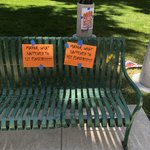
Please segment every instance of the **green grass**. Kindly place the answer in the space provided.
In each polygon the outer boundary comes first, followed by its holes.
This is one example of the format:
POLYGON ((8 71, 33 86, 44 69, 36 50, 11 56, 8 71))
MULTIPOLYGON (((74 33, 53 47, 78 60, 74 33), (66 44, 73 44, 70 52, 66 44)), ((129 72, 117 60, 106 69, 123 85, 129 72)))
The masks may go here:
MULTIPOLYGON (((29 0, 0 0, 0 36, 30 36, 34 35, 53 36, 72 36, 76 31, 76 6, 77 0, 29 0)), ((119 36, 127 38, 126 55, 126 59, 129 59, 139 63, 143 63, 144 56, 148 42, 150 39, 150 0, 102 0, 95 0, 96 7, 95 8, 95 14, 94 33, 98 36, 119 36)), ((144 108, 150 119, 150 94, 143 93, 144 97, 144 108)), ((132 93, 130 93, 130 98, 133 99, 132 93)))

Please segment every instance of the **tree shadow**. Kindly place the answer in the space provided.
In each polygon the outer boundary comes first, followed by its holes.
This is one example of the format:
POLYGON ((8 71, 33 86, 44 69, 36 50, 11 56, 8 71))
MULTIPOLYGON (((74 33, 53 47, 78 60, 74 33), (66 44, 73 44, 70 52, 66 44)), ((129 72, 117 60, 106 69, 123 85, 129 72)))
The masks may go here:
POLYGON ((55 7, 51 6, 38 7, 34 6, 30 6, 26 8, 21 8, 13 9, 9 8, 5 5, 0 5, 0 21, 1 19, 0 28, 0 35, 3 36, 13 36, 11 35, 22 36, 28 35, 30 36, 34 35, 34 36, 38 35, 45 36, 62 36, 66 35, 71 36, 74 32, 75 34, 76 23, 76 19, 72 17, 74 16, 72 15, 76 14, 76 10, 71 9, 71 10, 64 9, 61 13, 55 11, 55 7))
POLYGON ((150 1, 148 0, 142 0, 144 1, 138 0, 121 0, 121 1, 123 4, 137 8, 138 10, 135 11, 140 12, 147 14, 150 14, 150 1))
MULTIPOLYGON (((0 36, 55 36, 72 36, 76 31, 76 8, 67 9, 63 7, 62 6, 60 10, 56 10, 60 7, 58 6, 43 6, 39 7, 35 6, 31 6, 14 9, 3 4, 1 4, 0 7, 0 21, 1 19, 0 28, 0 36)), ((94 33, 98 36, 111 36, 118 35, 122 37, 140 37, 138 36, 148 37, 148 35, 144 33, 135 31, 135 30, 123 28, 118 26, 118 22, 112 19, 110 15, 104 14, 106 13, 102 11, 95 15, 94 22, 94 33)), ((135 40, 128 40, 127 43, 127 52, 130 52, 131 56, 138 52, 137 45, 142 47, 145 46, 145 43, 140 41, 138 38, 135 40)), ((143 56, 143 53, 136 58, 140 63, 144 60, 140 58, 143 56)), ((61 0, 57 0, 59 1, 66 2, 66 4, 70 4, 72 3, 67 1, 61 0)), ((113 13, 117 13, 113 10, 109 10, 113 13)), ((95 2, 100 5, 103 1, 101 2, 95 2)), ((116 15, 122 15, 120 13, 116 15)), ((108 1, 104 2, 107 3, 108 1)), ((73 3, 76 4, 76 2, 73 3)))
MULTIPOLYGON (((121 7, 121 4, 129 6, 136 8, 138 9, 134 11, 141 12, 146 14, 150 14, 150 0, 142 0, 144 1, 138 0, 93 0, 95 4, 95 5, 99 7, 101 5, 105 5, 103 4, 108 5, 118 6, 121 7)), ((54 0, 60 2, 65 2, 67 4, 75 4, 79 1, 78 0, 74 1, 62 0, 54 0)))

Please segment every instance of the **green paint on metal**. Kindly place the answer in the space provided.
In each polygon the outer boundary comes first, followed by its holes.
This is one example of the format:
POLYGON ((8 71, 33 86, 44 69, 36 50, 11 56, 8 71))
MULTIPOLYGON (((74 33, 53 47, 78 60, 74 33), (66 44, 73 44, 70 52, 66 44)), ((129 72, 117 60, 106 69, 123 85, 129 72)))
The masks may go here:
POLYGON ((12 113, 11 113, 9 127, 12 131, 13 130, 15 129, 15 119, 16 115, 20 108, 21 104, 25 97, 25 95, 21 95, 17 102, 16 108, 15 106, 14 109, 12 113))
POLYGON ((102 126, 105 127, 107 126, 107 117, 105 109, 102 103, 102 102, 99 92, 98 88, 94 88, 94 92, 96 97, 96 99, 98 103, 98 105, 101 111, 102 115, 101 119, 102 117, 102 126))
POLYGON ((48 37, 0 37, 0 83, 0 113, 1 117, 0 122, 0 130, 39 129, 59 127, 68 127, 70 124, 73 128, 77 123, 83 128, 85 121, 88 127, 92 127, 93 123, 97 128, 100 124, 105 128, 108 124, 110 127, 119 126, 126 126, 127 128, 125 134, 123 145, 125 150, 127 147, 128 139, 131 127, 134 120, 143 103, 142 97, 140 91, 128 76, 125 67, 125 55, 124 40, 120 38, 105 38, 101 37, 95 38, 88 38, 48 37), (54 48, 54 68, 44 68, 41 70, 37 68, 24 68, 22 58, 22 44, 30 44, 30 40, 34 40, 38 44, 53 44, 54 48), (79 68, 72 66, 64 66, 64 58, 66 49, 64 44, 67 42, 77 42, 78 40, 82 40, 84 44, 95 45, 97 46, 96 55, 93 68, 91 69, 83 68, 79 68), (128 83, 134 90, 137 96, 137 104, 133 112, 129 111, 126 101, 122 92, 121 86, 122 76, 124 76, 128 83), (107 59, 111 55, 112 57, 108 62, 107 59), (84 110, 86 110, 86 115, 84 114, 84 110))
POLYGON ((93 89, 91 88, 88 89, 89 95, 89 96, 94 112, 94 116, 95 122, 94 122, 96 127, 99 127, 100 124, 99 119, 99 114, 96 103, 95 102, 96 99, 93 93, 93 89))
POLYGON ((15 97, 10 97, 10 103, 8 107, 6 106, 7 109, 6 110, 2 116, 1 127, 2 130, 6 130, 7 128, 6 124, 6 120, 10 112, 14 105, 14 104, 18 97, 14 96, 15 97))
POLYGON ((70 117, 71 125, 72 127, 76 126, 76 122, 75 113, 75 98, 76 100, 75 88, 72 88, 71 91, 71 113, 70 117))
POLYGON ((58 102, 56 108, 55 121, 56 119, 56 127, 61 127, 62 113, 62 105, 64 94, 64 89, 59 89, 58 98, 58 102))
POLYGON ((70 89, 66 89, 66 92, 63 104, 62 113, 62 127, 67 127, 67 124, 65 119, 65 115, 67 107, 68 101, 69 101, 70 93, 70 89))
POLYGON ((51 88, 52 87, 48 86, 46 92, 47 93, 45 99, 44 107, 43 108, 42 118, 41 127, 44 128, 42 129, 47 128, 47 119, 48 109, 50 101, 50 99, 49 99, 51 95, 51 88))
POLYGON ((50 109, 48 117, 49 124, 48 125, 49 128, 54 128, 54 121, 55 117, 54 119, 54 114, 56 102, 56 100, 58 96, 58 89, 54 88, 52 89, 53 91, 51 98, 50 96, 51 102, 50 109))
POLYGON ((37 87, 34 92, 32 101, 31 102, 30 107, 29 107, 26 115, 25 126, 26 129, 31 129, 31 122, 32 114, 34 110, 34 108, 36 104, 37 99, 38 99, 39 90, 37 87))
POLYGON ((87 89, 86 88, 82 88, 83 96, 85 103, 86 110, 87 114, 87 126, 90 127, 92 126, 92 118, 90 106, 88 99, 87 89))

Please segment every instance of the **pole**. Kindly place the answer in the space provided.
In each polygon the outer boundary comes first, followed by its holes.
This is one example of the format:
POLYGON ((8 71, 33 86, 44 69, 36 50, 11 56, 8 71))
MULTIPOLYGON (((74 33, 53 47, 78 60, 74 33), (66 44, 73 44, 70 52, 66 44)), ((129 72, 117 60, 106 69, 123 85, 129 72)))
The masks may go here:
POLYGON ((79 2, 77 4, 77 27, 76 36, 79 37, 90 37, 94 36, 94 37, 96 36, 91 33, 93 33, 93 29, 94 13, 94 5, 93 0, 79 0, 79 2))

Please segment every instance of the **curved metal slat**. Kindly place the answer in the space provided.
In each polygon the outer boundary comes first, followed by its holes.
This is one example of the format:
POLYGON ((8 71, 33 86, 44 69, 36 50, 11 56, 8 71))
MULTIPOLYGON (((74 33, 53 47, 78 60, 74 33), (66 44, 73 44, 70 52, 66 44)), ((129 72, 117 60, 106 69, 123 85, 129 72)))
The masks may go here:
POLYGON ((9 88, 13 89, 14 87, 15 81, 14 83, 14 78, 13 71, 11 65, 11 56, 10 51, 11 51, 10 47, 11 49, 10 40, 7 36, 3 41, 4 47, 4 57, 6 66, 6 70, 7 74, 6 75, 8 78, 9 88))
MULTIPOLYGON (((92 127, 92 118, 90 105, 88 99, 88 92, 86 88, 84 88, 86 87, 82 88, 82 92, 85 104, 87 115, 87 125, 88 127, 92 127)), ((83 82, 83 87, 85 85, 83 82)))
POLYGON ((94 93, 96 100, 98 104, 98 106, 100 109, 102 114, 101 118, 102 122, 102 126, 105 127, 107 126, 107 117, 105 109, 103 105, 102 100, 99 93, 99 89, 97 88, 92 88, 94 89, 94 93))
POLYGON ((3 57, 4 49, 3 42, 3 38, 0 38, 0 51, 1 55, 0 56, 0 65, 1 63, 0 68, 0 74, 1 80, 0 78, 1 86, 1 91, 0 104, 3 99, 3 97, 4 99, 7 93, 7 81, 5 69, 4 67, 5 63, 3 60, 4 60, 3 57))
POLYGON ((81 79, 82 81, 81 77, 82 79, 81 68, 77 68, 77 74, 76 81, 76 85, 77 99, 79 116, 79 121, 80 127, 83 127, 84 125, 83 110, 83 105, 82 94, 81 81, 82 83, 81 79))
MULTIPOLYGON (((11 96, 10 99, 9 97, 10 103, 8 107, 7 106, 3 115, 2 114, 2 118, 1 121, 2 119, 1 124, 1 128, 2 130, 6 130, 7 128, 6 121, 8 116, 10 112, 13 108, 14 105, 17 100, 18 96, 14 97, 13 96, 11 100, 11 96)), ((9 128, 9 127, 8 126, 8 128, 9 128)))
POLYGON ((50 111, 49 109, 48 122, 48 127, 50 128, 54 128, 54 124, 55 126, 54 121, 55 117, 54 119, 54 114, 57 98, 58 100, 58 89, 57 88, 53 88, 52 90, 53 92, 50 98, 51 102, 50 109, 49 107, 50 111))
MULTIPOLYGON (((117 76, 118 72, 117 74, 117 70, 119 59, 119 55, 117 50, 116 52, 115 49, 116 51, 116 45, 112 47, 112 41, 108 40, 107 42, 106 40, 107 54, 107 58, 111 53, 112 55, 112 51, 114 51, 115 51, 115 55, 114 57, 113 55, 113 58, 109 60, 110 61, 106 63, 107 70, 106 74, 106 78, 107 78, 105 91, 106 95, 108 98, 111 106, 116 115, 117 120, 116 118, 117 124, 118 126, 122 126, 123 122, 121 113, 117 105, 116 101, 113 97, 111 93, 112 87, 111 83, 113 82, 110 82, 114 79, 115 81, 115 86, 117 87, 116 83, 117 84, 116 80, 117 76), (113 78, 111 78, 112 74, 112 71, 115 75, 115 79, 113 78)), ((117 40, 113 41, 113 44, 118 41, 115 41, 117 40)))
POLYGON ((52 90, 50 86, 48 87, 47 87, 45 99, 43 110, 42 116, 41 127, 43 128, 47 128, 47 119, 48 109, 50 101, 51 91, 52 90))
POLYGON ((100 92, 100 95, 102 99, 104 105, 107 110, 107 113, 109 113, 110 119, 110 126, 114 126, 115 125, 114 114, 114 113, 109 102, 105 92, 104 88, 106 85, 106 80, 107 82, 106 78, 107 68, 106 60, 108 51, 107 49, 106 40, 108 39, 102 39, 100 44, 101 44, 100 48, 101 46, 102 60, 101 69, 100 82, 101 86, 100 84, 100 90, 99 88, 100 92))
POLYGON ((32 96, 32 100, 29 101, 31 101, 28 105, 29 107, 26 115, 25 116, 25 128, 27 129, 31 129, 32 128, 31 124, 31 120, 33 120, 32 114, 33 114, 34 109, 36 106, 37 101, 39 96, 39 89, 37 88, 35 88, 34 93, 32 96))

